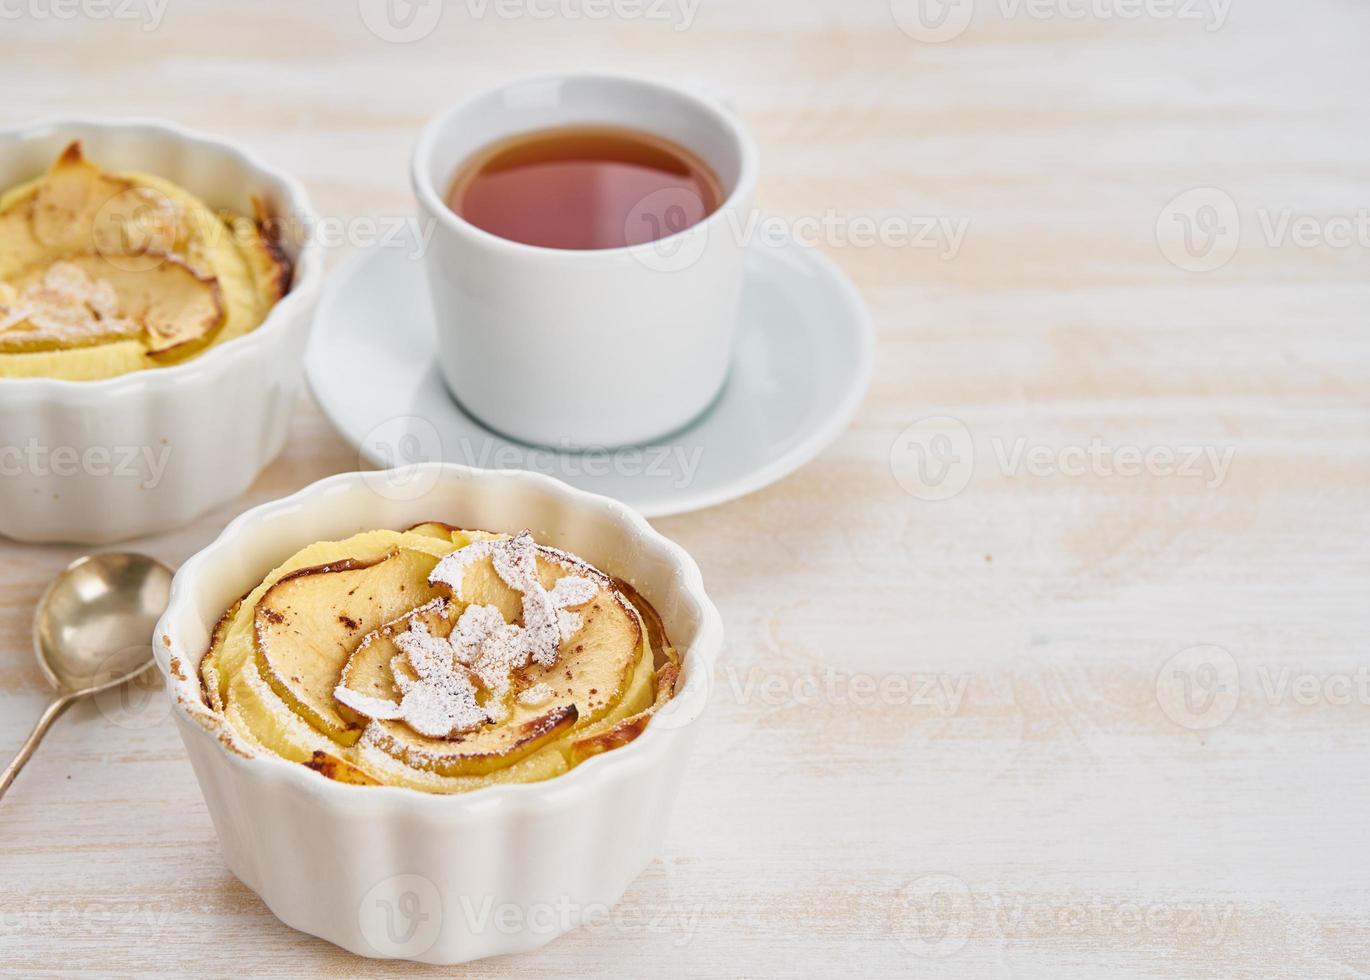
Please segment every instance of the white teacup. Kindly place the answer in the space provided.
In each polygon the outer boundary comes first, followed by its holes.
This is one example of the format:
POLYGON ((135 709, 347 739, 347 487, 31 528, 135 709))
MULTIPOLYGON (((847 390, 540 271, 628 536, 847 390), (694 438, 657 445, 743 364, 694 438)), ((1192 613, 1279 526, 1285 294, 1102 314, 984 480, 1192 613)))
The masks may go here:
POLYGON ((424 260, 436 318, 438 361, 447 385, 463 407, 494 430, 529 443, 568 448, 611 447, 644 442, 681 428, 702 413, 719 393, 730 365, 746 248, 737 232, 751 207, 757 168, 756 147, 733 114, 715 101, 684 88, 620 76, 570 74, 520 81, 468 100, 433 120, 424 128, 412 157, 412 180, 422 216, 434 229, 424 260), (678 233, 645 244, 598 250, 551 249, 516 242, 485 232, 453 212, 443 200, 457 167, 491 143, 525 132, 579 124, 616 125, 664 137, 696 153, 719 176, 725 196, 721 206, 701 222, 678 233))

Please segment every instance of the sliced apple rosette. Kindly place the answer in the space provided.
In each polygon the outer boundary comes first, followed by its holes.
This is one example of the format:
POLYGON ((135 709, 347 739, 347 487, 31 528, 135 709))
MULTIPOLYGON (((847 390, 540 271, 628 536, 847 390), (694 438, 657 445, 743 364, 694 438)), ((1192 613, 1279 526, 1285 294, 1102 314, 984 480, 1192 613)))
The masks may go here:
POLYGON ((41 376, 90 380, 177 362, 255 328, 286 290, 288 267, 279 248, 263 229, 264 223, 214 211, 183 189, 152 175, 108 173, 83 156, 79 142, 72 142, 43 176, 0 194, 0 376, 41 376))
POLYGON ((654 610, 634 591, 572 555, 537 544, 527 530, 510 537, 431 523, 402 532, 374 531, 305 548, 225 613, 200 668, 207 704, 224 717, 246 751, 274 753, 337 780, 358 785, 399 785, 436 792, 459 792, 501 782, 524 782, 550 778, 596 754, 628 743, 644 730, 654 710, 673 695, 679 666, 654 610))

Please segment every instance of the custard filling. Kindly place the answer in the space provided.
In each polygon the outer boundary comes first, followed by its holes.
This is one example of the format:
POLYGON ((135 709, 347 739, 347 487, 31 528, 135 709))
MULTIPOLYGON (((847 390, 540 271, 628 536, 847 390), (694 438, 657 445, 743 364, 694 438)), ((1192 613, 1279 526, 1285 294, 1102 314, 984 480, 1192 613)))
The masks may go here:
POLYGON ((229 212, 215 212, 193 195, 170 182, 144 173, 108 173, 83 156, 79 142, 72 142, 43 176, 0 194, 0 377, 47 377, 71 380, 98 380, 181 362, 257 328, 288 288, 289 264, 268 231, 265 211, 251 219, 229 212))
POLYGON ((287 560, 223 615, 199 668, 205 703, 225 721, 236 747, 250 754, 271 754, 312 768, 325 776, 354 784, 403 786, 438 793, 462 792, 493 784, 544 780, 635 739, 674 692, 680 664, 652 607, 631 588, 572 555, 536 543, 527 530, 511 537, 429 523, 401 532, 377 530, 309 546, 287 560))

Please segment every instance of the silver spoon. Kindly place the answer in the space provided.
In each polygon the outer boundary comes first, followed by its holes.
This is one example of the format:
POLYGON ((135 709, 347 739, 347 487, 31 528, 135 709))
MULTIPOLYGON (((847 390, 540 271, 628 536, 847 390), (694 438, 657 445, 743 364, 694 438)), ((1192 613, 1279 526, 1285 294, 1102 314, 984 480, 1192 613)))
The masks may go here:
POLYGON ((34 644, 39 666, 58 694, 41 716, 22 748, 0 777, 0 798, 4 795, 54 721, 78 699, 115 687, 139 674, 152 664, 152 632, 168 601, 172 571, 151 557, 130 553, 103 553, 75 560, 54 579, 38 602, 34 625, 34 644))

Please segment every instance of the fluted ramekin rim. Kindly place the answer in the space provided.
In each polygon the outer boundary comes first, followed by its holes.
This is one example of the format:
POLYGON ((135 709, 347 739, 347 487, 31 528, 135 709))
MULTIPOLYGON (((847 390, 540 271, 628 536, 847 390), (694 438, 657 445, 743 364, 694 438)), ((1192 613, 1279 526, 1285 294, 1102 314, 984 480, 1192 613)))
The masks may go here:
POLYGON ((439 817, 476 816, 496 809, 569 806, 579 796, 607 791, 667 758, 669 739, 702 716, 712 692, 714 663, 722 644, 723 629, 720 614, 706 593, 698 565, 683 548, 654 529, 645 518, 621 502, 572 487, 548 475, 522 470, 489 470, 436 461, 402 468, 420 479, 435 473, 439 480, 506 481, 532 487, 555 498, 610 514, 636 540, 648 543, 671 564, 683 598, 692 606, 700 627, 682 655, 682 682, 675 695, 632 742, 584 761, 567 772, 540 782, 493 785, 462 793, 438 794, 401 786, 359 786, 328 779, 302 765, 268 753, 245 755, 233 748, 226 720, 206 707, 199 696, 198 667, 204 652, 180 649, 176 625, 187 615, 203 620, 191 606, 204 575, 229 555, 237 554, 237 543, 249 527, 281 514, 307 509, 343 490, 373 493, 365 481, 381 475, 376 471, 356 471, 323 478, 290 495, 253 507, 230 522, 215 540, 185 562, 174 576, 168 605, 154 632, 154 655, 184 729, 215 741, 219 759, 228 766, 249 768, 255 777, 274 781, 280 789, 299 791, 336 806, 387 811, 399 808, 439 817), (173 656, 188 668, 177 677, 170 667, 173 656))

